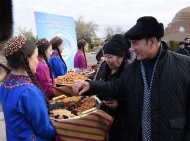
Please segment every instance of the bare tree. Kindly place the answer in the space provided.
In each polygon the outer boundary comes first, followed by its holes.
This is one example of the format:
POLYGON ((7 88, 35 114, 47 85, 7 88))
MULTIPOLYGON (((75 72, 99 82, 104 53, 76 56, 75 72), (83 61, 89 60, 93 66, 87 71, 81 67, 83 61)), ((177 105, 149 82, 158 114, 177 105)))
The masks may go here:
POLYGON ((105 28, 105 35, 106 39, 109 39, 113 37, 113 35, 118 34, 124 34, 125 32, 122 27, 118 26, 114 26, 116 27, 109 27, 105 28))
MULTIPOLYGON (((26 28, 20 28, 20 26, 17 30, 17 34, 23 36, 28 39, 34 42, 34 44, 37 40, 37 37, 35 37, 31 29, 27 30, 26 28)), ((8 40, 4 40, 6 41, 0 41, 0 51, 1 51, 3 47, 8 40)))
POLYGON ((75 19, 75 24, 77 36, 77 40, 80 39, 84 39, 88 41, 88 42, 91 41, 92 38, 96 37, 96 32, 98 25, 92 22, 85 22, 82 16, 80 16, 76 21, 75 19))
POLYGON ((28 29, 28 31, 26 28, 22 28, 20 27, 16 30, 18 30, 18 34, 25 37, 26 38, 34 42, 34 43, 38 40, 37 37, 36 38, 32 31, 32 29, 28 29))

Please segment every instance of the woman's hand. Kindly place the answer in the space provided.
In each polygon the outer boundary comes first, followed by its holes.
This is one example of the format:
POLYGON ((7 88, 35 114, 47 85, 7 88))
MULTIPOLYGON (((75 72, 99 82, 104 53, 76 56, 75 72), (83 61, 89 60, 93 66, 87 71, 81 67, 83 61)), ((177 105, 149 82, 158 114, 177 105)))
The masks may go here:
POLYGON ((117 105, 119 105, 117 100, 106 100, 108 101, 103 101, 105 105, 109 108, 114 110, 115 109, 119 106, 117 105))

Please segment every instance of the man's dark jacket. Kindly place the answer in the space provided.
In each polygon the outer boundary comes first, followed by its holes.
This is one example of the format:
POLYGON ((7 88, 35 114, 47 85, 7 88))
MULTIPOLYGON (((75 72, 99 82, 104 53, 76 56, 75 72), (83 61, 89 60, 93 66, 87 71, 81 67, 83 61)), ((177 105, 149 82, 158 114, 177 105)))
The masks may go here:
MULTIPOLYGON (((157 70, 156 70, 151 92, 151 135, 152 141, 190 141, 190 58, 183 55, 177 54, 167 50, 164 50, 158 62, 157 70)), ((120 106, 126 107, 126 115, 123 120, 123 127, 126 131, 123 141, 137 141, 141 140, 141 118, 143 101, 144 87, 143 81, 140 69, 140 61, 135 60, 132 64, 129 64, 127 68, 124 76, 121 80, 117 80, 112 82, 90 82, 90 92, 102 93, 103 90, 105 95, 106 94, 113 97, 119 97, 124 99, 127 101, 120 106)))
POLYGON ((190 56, 189 51, 187 49, 183 48, 180 48, 175 52, 181 54, 188 56, 190 56))

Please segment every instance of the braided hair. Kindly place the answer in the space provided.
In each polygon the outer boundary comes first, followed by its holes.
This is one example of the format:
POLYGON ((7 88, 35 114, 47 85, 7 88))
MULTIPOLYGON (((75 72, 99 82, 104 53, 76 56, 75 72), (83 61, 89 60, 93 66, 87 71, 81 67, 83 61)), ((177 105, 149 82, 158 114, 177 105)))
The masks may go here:
POLYGON ((36 79, 36 78, 30 68, 28 58, 32 56, 36 47, 36 46, 32 41, 28 40, 21 36, 17 36, 19 37, 12 38, 12 40, 11 41, 6 44, 8 44, 7 48, 9 48, 11 52, 7 52, 8 49, 3 51, 5 51, 5 56, 7 60, 7 64, 9 68, 14 69, 16 69, 20 67, 24 68, 27 73, 34 84, 35 85, 41 90, 44 96, 48 109, 49 111, 49 103, 46 96, 44 92, 41 88, 40 85, 36 79), (13 43, 16 43, 20 45, 20 49, 19 49, 16 51, 11 49, 15 48, 14 46, 15 44, 13 43), (19 43, 18 39, 20 39, 18 38, 24 39, 26 42, 22 44, 23 43, 19 43), (10 45, 11 44, 13 45, 10 45))
POLYGON ((49 47, 50 45, 51 47, 51 43, 45 38, 41 39, 40 40, 36 42, 36 44, 38 48, 38 56, 44 57, 43 58, 45 61, 49 69, 50 75, 50 76, 53 82, 53 77, 50 64, 49 63, 46 55, 45 52, 49 47))
POLYGON ((87 62, 86 58, 85 49, 86 48, 84 48, 87 42, 83 39, 79 40, 77 44, 78 48, 78 49, 82 50, 82 51, 84 55, 86 63, 87 62))
POLYGON ((66 68, 67 71, 67 66, 63 58, 62 57, 59 47, 63 42, 64 41, 60 38, 56 36, 57 37, 52 38, 50 42, 51 42, 52 46, 52 49, 57 51, 59 55, 59 56, 66 68))
POLYGON ((31 79, 34 84, 43 92, 47 107, 48 107, 48 113, 49 111, 49 103, 46 95, 45 94, 45 93, 42 89, 39 83, 36 79, 36 78, 32 72, 29 65, 29 62, 26 55, 25 56, 23 52, 22 56, 23 54, 23 61, 24 67, 27 73, 31 79))

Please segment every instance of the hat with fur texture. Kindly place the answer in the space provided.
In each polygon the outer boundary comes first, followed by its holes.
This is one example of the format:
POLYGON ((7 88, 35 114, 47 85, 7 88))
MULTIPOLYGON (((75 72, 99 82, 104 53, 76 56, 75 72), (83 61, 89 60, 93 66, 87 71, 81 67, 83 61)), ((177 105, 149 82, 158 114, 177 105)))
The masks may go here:
POLYGON ((125 37, 128 39, 133 40, 139 40, 144 38, 157 37, 155 38, 159 39, 164 36, 164 28, 163 24, 158 22, 155 17, 149 16, 146 16, 142 17, 138 19, 136 24, 129 30, 125 33, 125 37))

